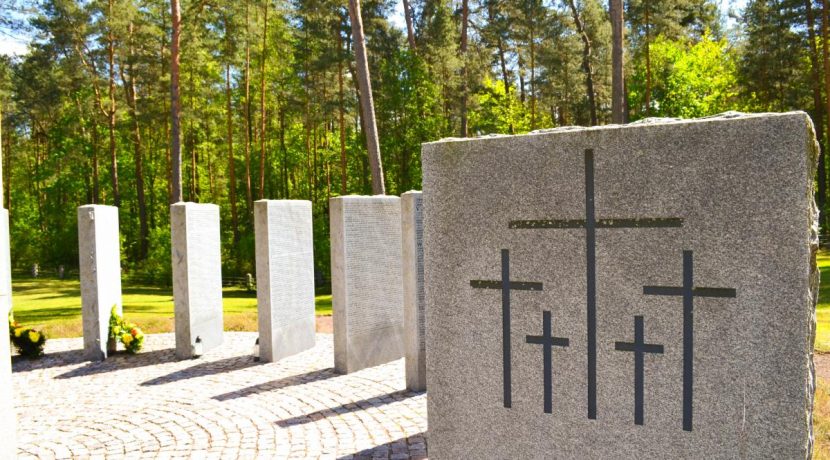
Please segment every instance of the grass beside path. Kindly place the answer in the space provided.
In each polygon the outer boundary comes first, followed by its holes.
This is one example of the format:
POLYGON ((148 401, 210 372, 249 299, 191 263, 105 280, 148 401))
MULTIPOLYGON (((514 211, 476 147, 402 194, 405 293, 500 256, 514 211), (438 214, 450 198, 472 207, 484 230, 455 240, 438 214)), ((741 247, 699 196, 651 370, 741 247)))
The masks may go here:
POLYGON ((820 251, 817 257, 817 264, 821 273, 821 279, 818 303, 816 308, 817 328, 816 333, 815 348, 817 352, 824 353, 830 353, 830 252, 826 251, 820 251))
MULTIPOLYGON (((14 280, 13 285, 13 308, 15 319, 23 325, 35 327, 44 330, 50 338, 77 337, 82 335, 80 287, 79 280, 35 279, 14 280)), ((172 332, 174 326, 172 288, 163 288, 125 284, 122 288, 125 317, 138 325, 147 333, 172 332)), ((230 331, 257 331, 257 301, 255 292, 249 292, 240 287, 223 288, 224 328, 230 331)), ((316 296, 316 315, 330 315, 332 306, 331 295, 316 296)))

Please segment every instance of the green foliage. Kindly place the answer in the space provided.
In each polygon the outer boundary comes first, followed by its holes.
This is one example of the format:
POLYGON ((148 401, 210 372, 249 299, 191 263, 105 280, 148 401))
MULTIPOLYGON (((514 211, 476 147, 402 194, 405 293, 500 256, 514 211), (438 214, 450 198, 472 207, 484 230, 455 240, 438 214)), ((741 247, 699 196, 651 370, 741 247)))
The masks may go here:
POLYGON ((109 327, 108 338, 111 340, 120 341, 124 346, 126 351, 131 354, 136 354, 142 349, 145 336, 141 329, 134 324, 125 320, 117 311, 117 306, 113 306, 109 322, 109 327))
POLYGON ((139 263, 133 273, 144 282, 153 284, 159 286, 170 286, 172 281, 171 244, 170 230, 169 226, 161 226, 150 229, 149 246, 150 250, 146 259, 140 265, 139 263))
MULTIPOLYGON (((735 108, 738 100, 738 90, 735 59, 734 53, 725 39, 716 40, 708 34, 704 35, 697 43, 686 39, 674 40, 659 38, 650 45, 650 63, 652 71, 651 116, 691 118, 712 115, 735 108)), ((629 81, 628 89, 629 105, 634 119, 645 116, 646 112, 645 104, 646 70, 639 59, 636 64, 636 70, 629 81)))
MULTIPOLYGON (((120 192, 120 222, 124 273, 146 282, 169 286, 171 279, 169 217, 170 127, 170 14, 168 2, 127 0, 43 0, 27 8, 33 40, 25 57, 0 59, 0 113, 2 117, 3 183, 10 187, 5 206, 10 209, 13 265, 19 269, 38 263, 47 271, 58 265, 78 266, 76 207, 87 203, 113 204, 116 184, 120 192)), ((183 1, 180 86, 183 199, 220 205, 223 275, 238 278, 254 272, 253 202, 259 198, 311 200, 315 240, 315 270, 329 280, 328 199, 344 193, 369 194, 372 189, 357 89, 351 29, 345 2, 330 0, 183 1)), ((392 19, 394 1, 362 1, 369 67, 387 191, 394 194, 421 187, 420 144, 460 133, 462 112, 467 114, 469 134, 511 133, 590 122, 583 43, 568 2, 482 0, 469 5, 467 51, 461 52, 462 11, 458 2, 446 0, 413 0, 415 49, 392 19)), ((790 0, 750 0, 726 40, 714 0, 632 0, 626 3, 626 77, 631 120, 651 116, 695 117, 730 110, 809 110, 816 115, 823 109, 810 96, 815 85, 822 102, 827 88, 811 80, 808 5, 818 32, 821 5, 790 0)), ((611 43, 606 1, 574 0, 592 48, 586 61, 591 65, 599 124, 610 121, 611 43)))
POLYGON ((478 135, 501 133, 522 133, 530 130, 530 117, 513 91, 508 96, 503 85, 489 78, 485 78, 479 91, 476 95, 478 106, 470 115, 470 122, 471 131, 478 135))

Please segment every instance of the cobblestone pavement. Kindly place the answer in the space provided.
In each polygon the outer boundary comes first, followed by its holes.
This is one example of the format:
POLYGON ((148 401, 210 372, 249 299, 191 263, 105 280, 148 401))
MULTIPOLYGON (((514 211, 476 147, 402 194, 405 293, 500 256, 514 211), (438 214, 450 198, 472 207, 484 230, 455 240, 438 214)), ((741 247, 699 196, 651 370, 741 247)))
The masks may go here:
POLYGON ((82 339, 57 339, 48 341, 45 357, 36 361, 14 360, 14 376, 18 422, 18 451, 20 458, 329 458, 377 458, 400 459, 426 458, 426 394, 405 391, 403 359, 345 376, 333 372, 332 335, 318 334, 316 348, 271 364, 258 363, 251 358, 256 333, 225 333, 225 345, 196 360, 177 361, 173 354, 174 338, 172 334, 148 335, 143 353, 134 356, 119 354, 101 363, 84 362, 82 356, 82 339))

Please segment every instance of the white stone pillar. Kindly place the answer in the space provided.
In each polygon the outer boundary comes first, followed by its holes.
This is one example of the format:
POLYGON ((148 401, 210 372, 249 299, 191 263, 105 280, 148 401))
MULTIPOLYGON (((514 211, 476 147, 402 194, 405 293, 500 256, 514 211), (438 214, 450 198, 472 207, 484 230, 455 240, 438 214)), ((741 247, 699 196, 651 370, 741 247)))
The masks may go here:
POLYGON ((348 373, 385 363, 403 357, 403 304, 401 262, 401 234, 400 197, 380 196, 345 196, 330 199, 330 217, 335 368, 337 372, 348 373))
POLYGON ((219 207, 214 204, 205 204, 186 202, 171 204, 171 241, 175 319, 176 356, 181 359, 191 358, 218 346, 222 343, 223 331, 223 319, 219 207))
POLYGON ((423 210, 422 192, 418 191, 405 192, 401 197, 402 259, 403 291, 404 307, 404 336, 406 379, 408 389, 415 391, 422 391, 426 388, 425 330, 423 253, 423 210))
POLYGON ((313 347, 315 343, 315 306, 312 213, 311 202, 302 200, 259 200, 254 203, 258 316, 261 361, 273 362, 313 347))
POLYGON ((6 317, 11 310, 12 306, 12 280, 11 276, 10 243, 9 212, 5 208, 0 208, 0 312, 5 312, 6 317))
POLYGON ((118 207, 95 205, 83 205, 77 209, 78 225, 79 255, 85 358, 92 360, 104 360, 108 355, 107 344, 111 311, 114 305, 120 315, 122 307, 119 225, 118 207))

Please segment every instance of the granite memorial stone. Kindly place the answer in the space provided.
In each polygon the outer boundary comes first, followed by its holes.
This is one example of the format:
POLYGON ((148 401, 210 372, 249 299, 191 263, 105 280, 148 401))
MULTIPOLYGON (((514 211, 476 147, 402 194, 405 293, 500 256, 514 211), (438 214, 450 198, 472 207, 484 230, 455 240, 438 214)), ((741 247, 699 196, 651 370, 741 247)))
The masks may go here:
POLYGON ((180 360, 198 356, 222 343, 223 321, 219 207, 214 204, 200 204, 188 202, 182 202, 171 205, 171 226, 173 282, 176 346, 176 355, 180 360))
POLYGON ((401 248, 401 209, 399 196, 346 196, 330 198, 330 223, 335 370, 341 373, 349 373, 395 360, 403 357, 403 309, 401 248))
POLYGON ((255 217, 257 290, 260 358, 266 362, 273 362, 313 347, 315 343, 315 308, 312 209, 310 201, 298 200, 259 200, 254 203, 255 217))
POLYGON ((108 350, 109 322, 113 306, 120 315, 122 308, 119 223, 118 207, 101 205, 84 205, 77 208, 79 252, 79 261, 81 288, 83 328, 84 338, 84 355, 89 360, 104 360, 112 350, 108 350))
POLYGON ((811 421, 815 381, 812 358, 815 329, 817 211, 812 198, 818 148, 809 116, 799 112, 782 114, 729 114, 698 120, 654 120, 622 126, 542 131, 528 135, 446 140, 423 145, 424 226, 428 405, 430 458, 810 458, 812 445, 811 421))
POLYGON ((415 391, 422 391, 426 389, 425 331, 424 304, 423 236, 423 201, 421 191, 411 191, 401 195, 401 212, 404 315, 405 374, 408 389, 415 391))

